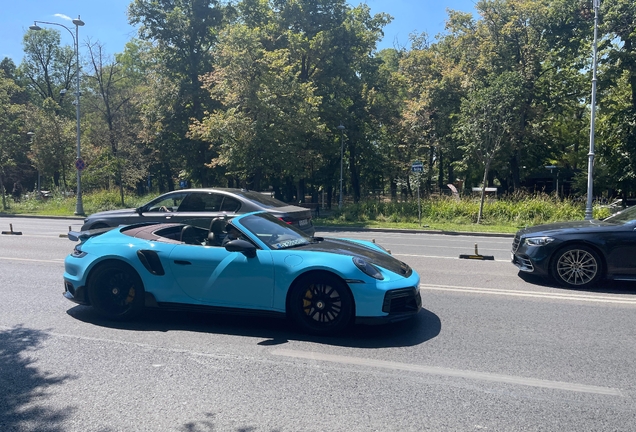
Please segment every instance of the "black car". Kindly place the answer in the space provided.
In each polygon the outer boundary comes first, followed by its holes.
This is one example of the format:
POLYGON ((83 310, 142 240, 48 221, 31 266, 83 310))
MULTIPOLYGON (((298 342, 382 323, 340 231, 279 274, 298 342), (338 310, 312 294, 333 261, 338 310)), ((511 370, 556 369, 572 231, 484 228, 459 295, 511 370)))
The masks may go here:
POLYGON ((242 189, 218 188, 205 188, 203 189, 184 189, 167 193, 138 208, 107 211, 92 214, 85 219, 82 231, 86 230, 147 222, 181 222, 198 218, 206 220, 221 216, 229 218, 241 214, 257 211, 265 211, 311 236, 315 233, 310 210, 302 207, 287 204, 272 197, 261 193, 242 189))
POLYGON ((554 278, 560 284, 574 288, 587 288, 603 278, 607 279, 636 281, 636 207, 632 207, 602 220, 591 220, 566 222, 543 225, 522 229, 516 233, 512 247, 512 261, 521 271, 554 278))

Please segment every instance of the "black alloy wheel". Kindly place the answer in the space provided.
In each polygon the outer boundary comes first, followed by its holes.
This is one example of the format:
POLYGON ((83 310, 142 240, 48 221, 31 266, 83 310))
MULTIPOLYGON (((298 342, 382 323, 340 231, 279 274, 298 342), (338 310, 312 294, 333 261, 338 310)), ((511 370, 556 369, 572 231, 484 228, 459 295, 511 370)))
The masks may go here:
POLYGON ((345 329, 351 321, 353 313, 353 299, 347 286, 334 276, 320 275, 305 279, 296 284, 291 294, 289 306, 289 314, 304 331, 318 335, 325 335, 337 333, 345 329))
POLYGON ((568 287, 581 289, 590 287, 596 283, 601 276, 602 272, 602 267, 601 260, 597 253, 592 249, 583 245, 573 245, 565 248, 557 252, 553 261, 552 274, 559 283, 568 287))
POLYGON ((123 263, 107 263, 94 270, 90 277, 88 285, 88 292, 90 303, 100 315, 113 320, 126 320, 135 317, 143 310, 145 293, 141 279, 134 269, 123 263))

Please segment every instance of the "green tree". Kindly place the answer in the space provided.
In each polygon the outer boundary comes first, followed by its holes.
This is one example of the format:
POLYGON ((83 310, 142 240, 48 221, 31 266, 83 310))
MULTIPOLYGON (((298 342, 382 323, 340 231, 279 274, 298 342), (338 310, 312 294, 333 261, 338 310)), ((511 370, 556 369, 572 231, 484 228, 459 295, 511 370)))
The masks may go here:
POLYGON ((625 197, 636 191, 636 3, 626 0, 617 0, 610 2, 601 2, 600 16, 602 20, 600 28, 605 37, 601 47, 599 59, 599 90, 598 105, 599 113, 597 126, 599 162, 605 164, 608 169, 608 175, 616 189, 625 197))
POLYGON ((475 157, 484 168, 480 205, 477 222, 481 222, 485 197, 485 190, 488 185, 488 174, 493 160, 505 143, 511 141, 519 126, 518 119, 522 105, 523 93, 522 88, 523 78, 516 72, 504 72, 490 78, 480 86, 471 90, 462 102, 460 117, 457 126, 457 136, 463 140, 463 148, 466 152, 466 157, 475 157))
POLYGON ((125 184, 132 186, 143 180, 147 173, 147 161, 143 154, 143 150, 137 145, 137 137, 139 126, 139 109, 136 103, 136 92, 141 79, 135 74, 128 75, 126 67, 119 60, 126 57, 109 58, 105 54, 102 45, 98 43, 88 44, 90 70, 86 77, 87 96, 85 100, 85 116, 88 120, 87 137, 93 148, 92 155, 94 161, 91 165, 109 180, 112 175, 119 188, 122 207, 124 203, 124 194, 125 184))
POLYGON ((267 37, 260 32, 243 25, 234 25, 221 40, 217 54, 218 59, 216 71, 208 75, 204 87, 211 92, 213 98, 222 101, 223 109, 216 110, 206 116, 202 122, 194 122, 191 136, 213 143, 213 148, 218 155, 211 162, 211 167, 224 167, 229 175, 244 180, 247 187, 258 188, 261 179, 271 179, 282 174, 294 178, 303 177, 308 167, 319 155, 309 147, 312 136, 319 136, 324 128, 319 119, 318 112, 319 98, 314 95, 314 89, 310 83, 298 81, 296 72, 291 64, 288 49, 266 50, 260 42, 267 37))
POLYGON ((154 124, 157 128, 147 134, 161 136, 161 142, 177 147, 171 153, 181 156, 170 163, 180 163, 180 168, 188 172, 189 177, 205 187, 213 177, 205 165, 208 160, 208 145, 200 140, 189 138, 187 133, 191 119, 201 120, 206 110, 214 109, 215 103, 209 97, 209 93, 201 91, 202 82, 199 77, 212 71, 214 47, 219 30, 224 23, 225 11, 229 9, 216 0, 133 0, 128 11, 130 24, 139 25, 139 35, 141 39, 153 42, 156 66, 154 72, 161 75, 161 80, 174 82, 177 91, 173 98, 162 101, 170 104, 170 108, 161 111, 172 115, 151 121, 147 121, 146 125, 154 124))
MULTIPOLYGON (((3 67, 0 71, 0 192, 2 195, 2 201, 3 209, 7 210, 7 205, 5 196, 6 188, 6 182, 20 159, 20 154, 25 154, 27 145, 26 140, 26 132, 24 129, 24 116, 26 111, 26 107, 23 103, 22 89, 10 78, 6 74, 3 67)), ((16 181, 20 180, 14 177, 16 181)))
POLYGON ((29 130, 35 134, 31 143, 29 157, 41 176, 52 178, 55 186, 68 190, 68 173, 74 170, 72 165, 75 158, 76 128, 76 121, 59 115, 60 107, 52 98, 46 98, 43 103, 41 108, 33 108, 28 116, 27 123, 29 130))
POLYGON ((17 74, 31 93, 34 103, 40 103, 49 97, 60 104, 63 96, 59 91, 71 89, 76 79, 75 57, 73 48, 69 46, 61 46, 60 32, 55 29, 43 29, 39 30, 29 30, 24 36, 23 42, 24 50, 24 57, 18 69, 17 74))

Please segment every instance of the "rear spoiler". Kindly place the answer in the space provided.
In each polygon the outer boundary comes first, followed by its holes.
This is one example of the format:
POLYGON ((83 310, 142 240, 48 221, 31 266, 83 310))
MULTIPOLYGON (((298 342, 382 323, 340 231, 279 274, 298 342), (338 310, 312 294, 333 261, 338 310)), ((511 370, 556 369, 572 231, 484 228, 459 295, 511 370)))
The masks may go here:
POLYGON ((115 229, 117 227, 107 227, 105 228, 101 228, 89 230, 81 231, 69 231, 67 235, 70 241, 79 241, 83 242, 92 237, 100 235, 111 230, 115 229))

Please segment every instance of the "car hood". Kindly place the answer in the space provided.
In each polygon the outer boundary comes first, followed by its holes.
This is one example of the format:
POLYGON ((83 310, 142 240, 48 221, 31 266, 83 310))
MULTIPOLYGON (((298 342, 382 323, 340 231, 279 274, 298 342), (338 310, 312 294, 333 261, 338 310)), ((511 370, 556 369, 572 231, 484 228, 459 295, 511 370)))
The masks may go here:
POLYGON ((130 208, 128 209, 123 209, 104 211, 92 214, 87 217, 87 219, 92 219, 104 217, 124 216, 128 216, 136 214, 136 208, 130 208))
POLYGON ((388 254, 357 243, 352 241, 340 239, 325 239, 321 241, 296 248, 300 250, 320 252, 337 254, 341 255, 356 256, 364 259, 370 263, 405 277, 409 277, 412 272, 411 268, 406 264, 400 261, 388 254))
POLYGON ((558 231, 562 233, 565 231, 574 232, 591 232, 602 231, 613 228, 615 229, 618 225, 597 220, 585 220, 583 221, 570 221, 539 225, 523 229, 518 231, 518 235, 524 235, 542 233, 548 234, 555 231, 558 231))

